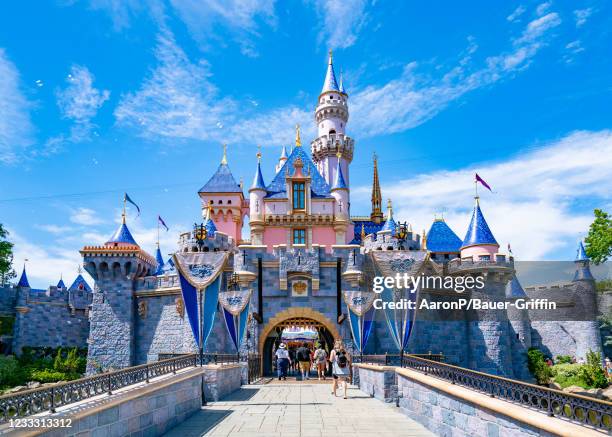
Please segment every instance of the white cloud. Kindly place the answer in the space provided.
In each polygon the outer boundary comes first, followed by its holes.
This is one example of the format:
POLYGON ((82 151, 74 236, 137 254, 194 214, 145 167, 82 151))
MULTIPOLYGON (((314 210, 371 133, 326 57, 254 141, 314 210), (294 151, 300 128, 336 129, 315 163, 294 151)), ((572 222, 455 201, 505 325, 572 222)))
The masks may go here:
POLYGON ((552 4, 552 1, 548 1, 538 5, 536 9, 536 14, 539 16, 544 15, 550 8, 552 4))
POLYGON ((571 64, 575 59, 575 55, 584 51, 584 46, 583 48, 580 40, 576 40, 567 44, 565 47, 567 49, 567 53, 562 57, 567 64, 571 64))
POLYGON ((49 233, 54 234, 64 234, 73 230, 73 228, 69 226, 61 226, 50 224, 42 224, 40 225, 35 225, 35 227, 49 233))
POLYGON ((259 21, 262 20, 266 25, 274 27, 277 23, 274 8, 275 0, 209 0, 205 2, 190 0, 171 0, 171 3, 179 17, 184 21, 193 37, 202 44, 209 45, 209 39, 213 39, 216 44, 224 44, 223 39, 215 34, 216 27, 223 27, 231 32, 232 37, 239 45, 243 54, 249 56, 257 56, 257 51, 253 40, 259 36, 259 21))
POLYGON ((511 14, 507 16, 507 20, 511 22, 518 20, 520 17, 526 10, 525 6, 519 5, 511 14))
POLYGON ((585 8, 587 9, 573 10, 576 22, 576 27, 580 27, 584 25, 589 17, 591 16, 593 12, 593 8, 585 8))
POLYGON ((346 48, 351 46, 356 42, 358 34, 365 23, 366 19, 365 9, 367 4, 367 0, 346 0, 342 1, 332 0, 315 1, 315 4, 319 18, 323 23, 319 39, 320 41, 324 41, 329 48, 346 48))
POLYGON ((66 79, 67 87, 56 90, 57 103, 63 118, 73 121, 69 134, 62 134, 49 138, 46 142, 42 154, 54 153, 61 149, 64 144, 88 141, 95 126, 92 120, 102 106, 110 98, 110 92, 106 90, 100 90, 93 87, 94 78, 90 71, 85 66, 73 65, 66 79))
POLYGON ((8 163, 12 163, 16 162, 27 147, 33 144, 33 127, 30 118, 29 112, 31 105, 20 89, 20 80, 19 73, 16 67, 9 59, 4 49, 0 48, 0 162, 8 163))
POLYGON ((104 222, 99 215, 95 210, 83 207, 73 210, 70 216, 70 221, 76 224, 87 226, 92 226, 100 224, 104 222))
POLYGON ((455 100, 473 90, 488 86, 528 67, 533 58, 545 43, 546 33, 559 25, 561 21, 557 13, 551 13, 529 22, 521 35, 513 41, 513 47, 511 51, 487 58, 484 67, 470 71, 470 64, 462 58, 458 65, 448 71, 440 79, 417 74, 418 64, 414 62, 406 65, 400 77, 394 79, 381 86, 371 85, 351 95, 351 117, 352 129, 362 136, 371 136, 402 131, 419 125, 431 119, 455 100))
MULTIPOLYGON (((500 163, 475 165, 457 171, 440 171, 394 182, 392 186, 388 186, 383 182, 383 196, 393 198, 397 219, 412 221, 415 230, 428 229, 436 213, 444 212, 445 219, 460 237, 464 237, 469 222, 473 191, 473 180, 475 171, 492 186, 494 194, 482 189, 481 206, 488 222, 497 240, 504 249, 509 241, 517 257, 523 260, 533 260, 556 257, 556 252, 569 244, 573 250, 575 242, 584 236, 592 219, 592 210, 579 209, 578 205, 586 201, 606 203, 612 188, 612 131, 574 132, 557 141, 500 163)), ((352 191, 356 200, 366 201, 370 193, 370 188, 365 186, 352 191)), ((384 159, 380 159, 379 166, 384 170, 384 159)))

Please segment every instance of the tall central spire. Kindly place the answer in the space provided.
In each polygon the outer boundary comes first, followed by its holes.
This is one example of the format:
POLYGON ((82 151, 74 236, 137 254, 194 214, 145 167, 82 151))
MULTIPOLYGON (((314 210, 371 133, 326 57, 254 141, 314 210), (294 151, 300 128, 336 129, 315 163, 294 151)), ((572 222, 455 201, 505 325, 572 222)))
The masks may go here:
POLYGON ((322 94, 326 92, 333 91, 339 92, 338 82, 337 82, 333 66, 333 61, 332 50, 330 49, 329 51, 328 66, 326 75, 323 87, 321 93, 322 94))
POLYGON ((223 147, 223 155, 222 159, 221 164, 226 165, 227 165, 227 144, 224 144, 223 147))
POLYGON ((295 143, 296 147, 301 147, 301 142, 300 129, 300 125, 298 124, 296 124, 296 136, 295 143))
POLYGON ((370 217, 373 222, 378 223, 382 222, 383 216, 382 210, 381 208, 382 198, 379 180, 377 164, 377 156, 375 153, 373 156, 373 176, 372 195, 371 200, 372 208, 370 217))

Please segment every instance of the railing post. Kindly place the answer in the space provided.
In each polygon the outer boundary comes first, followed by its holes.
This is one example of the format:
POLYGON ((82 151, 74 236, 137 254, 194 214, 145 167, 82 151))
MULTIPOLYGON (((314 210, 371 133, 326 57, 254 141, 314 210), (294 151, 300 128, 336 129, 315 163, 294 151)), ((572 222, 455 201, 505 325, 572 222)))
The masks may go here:
POLYGON ((148 362, 145 366, 146 378, 146 383, 149 383, 149 367, 148 362))
POLYGON ((176 360, 175 358, 172 362, 173 374, 176 374, 176 360))
POLYGON ((550 391, 548 391, 548 416, 554 416, 554 414, 552 404, 552 392, 550 391))
POLYGON ((112 372, 108 372, 108 376, 107 380, 108 384, 108 395, 112 395, 111 375, 112 372))
POLYGON ((55 407, 55 386, 52 386, 51 389, 51 394, 50 411, 51 413, 55 413, 56 412, 55 407))

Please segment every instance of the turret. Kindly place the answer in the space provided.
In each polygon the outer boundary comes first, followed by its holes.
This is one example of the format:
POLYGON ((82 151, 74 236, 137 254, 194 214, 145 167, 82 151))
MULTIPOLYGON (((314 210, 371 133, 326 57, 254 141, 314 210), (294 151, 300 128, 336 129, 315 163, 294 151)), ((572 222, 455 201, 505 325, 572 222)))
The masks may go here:
POLYGON ((323 87, 318 100, 318 104, 315 111, 315 121, 317 125, 318 137, 310 143, 313 161, 327 182, 331 186, 334 182, 338 160, 342 168, 344 178, 347 186, 350 184, 349 165, 353 158, 354 140, 345 135, 346 125, 349 119, 348 102, 348 96, 341 86, 337 82, 333 64, 333 57, 330 49, 327 69, 323 87), (337 158, 336 153, 341 152, 341 157, 337 158))
MULTIPOLYGON (((462 241, 446 223, 443 218, 436 218, 427 234, 427 245, 426 249, 431 253, 431 258, 437 261, 445 262, 458 256, 462 245, 462 241)), ((422 249, 425 249, 425 237, 423 240, 422 249)))
POLYGON ((479 197, 475 196, 475 204, 471 220, 465 237, 461 247, 461 258, 468 258, 472 257, 474 261, 493 261, 499 248, 499 245, 493 235, 484 217, 479 204, 479 197))
POLYGON ((287 160, 288 158, 286 147, 283 144, 281 152, 281 155, 277 164, 275 167, 275 172, 278 173, 287 160))
POLYGON ((157 264, 157 268, 154 274, 158 276, 163 274, 164 270, 164 265, 165 265, 162 254, 160 249, 159 242, 157 244, 155 257, 157 264))
POLYGON ((63 277, 60 277, 60 280, 58 282, 56 287, 59 289, 66 289, 66 286, 63 280, 63 277))
POLYGON ((375 153, 373 156, 373 179, 371 201, 371 210, 370 219, 375 223, 381 223, 383 219, 382 206, 382 198, 380 185, 377 164, 377 156, 375 153))
POLYGON ((590 260, 587 255, 583 244, 580 240, 577 250, 577 254, 575 259, 576 269, 574 281, 584 280, 589 281, 594 281, 594 278, 591 273, 589 265, 590 264, 590 260))
POLYGON ((388 199, 387 208, 387 217, 385 222, 382 228, 378 233, 379 234, 391 236, 395 236, 396 232, 396 223, 393 217, 392 206, 391 199, 388 199))
POLYGON ((527 350, 532 346, 531 331, 531 325, 528 310, 518 308, 515 304, 517 300, 528 299, 528 297, 515 274, 511 278, 506 285, 505 292, 506 301, 510 303, 507 310, 508 317, 511 326, 510 339, 512 350, 512 364, 515 377, 524 380, 531 380, 532 378, 527 365, 527 350))
POLYGON ((22 273, 18 282, 17 287, 26 288, 31 288, 29 282, 26 272, 26 267, 24 262, 22 273))
POLYGON ((216 229, 237 241, 241 240, 241 235, 243 223, 243 216, 248 212, 241 185, 236 182, 228 165, 227 154, 227 147, 224 145, 223 157, 216 171, 204 186, 200 189, 198 193, 202 203, 202 216, 204 217, 209 209, 211 219, 215 224, 216 229))
MULTIPOLYGON (((258 150, 257 157, 257 168, 249 192, 249 201, 250 221, 249 221, 251 236, 251 243, 254 244, 259 245, 263 244, 264 218, 264 198, 266 194, 266 189, 261 170, 261 152, 258 150)), ((282 166, 287 159, 285 147, 279 161, 279 165, 282 166)))
POLYGON ((85 246, 80 252, 83 257, 84 266, 95 282, 90 320, 90 329, 88 343, 87 373, 92 374, 104 370, 127 367, 135 364, 135 327, 136 299, 134 294, 136 281, 143 277, 152 275, 157 265, 157 261, 137 244, 127 226, 124 212, 121 224, 110 240, 101 246, 85 246))
POLYGON ((330 191, 335 200, 334 215, 335 213, 335 223, 334 227, 336 234, 336 244, 346 244, 346 234, 349 221, 349 212, 348 208, 349 202, 349 191, 343 175, 342 169, 340 163, 340 152, 337 152, 338 161, 334 181, 330 191))

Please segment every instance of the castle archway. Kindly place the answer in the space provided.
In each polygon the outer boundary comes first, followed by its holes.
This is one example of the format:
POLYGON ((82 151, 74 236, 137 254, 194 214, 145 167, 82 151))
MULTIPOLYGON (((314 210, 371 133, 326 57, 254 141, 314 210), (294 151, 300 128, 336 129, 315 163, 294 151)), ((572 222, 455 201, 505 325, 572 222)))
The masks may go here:
POLYGON ((259 337, 259 351, 262 362, 262 369, 265 374, 271 374, 273 351, 279 342, 282 331, 286 328, 293 327, 315 328, 319 335, 319 341, 323 343, 327 349, 332 349, 334 340, 342 338, 335 324, 328 318, 321 313, 310 308, 304 307, 294 307, 278 313, 268 321, 262 330, 259 337))

